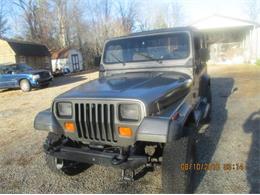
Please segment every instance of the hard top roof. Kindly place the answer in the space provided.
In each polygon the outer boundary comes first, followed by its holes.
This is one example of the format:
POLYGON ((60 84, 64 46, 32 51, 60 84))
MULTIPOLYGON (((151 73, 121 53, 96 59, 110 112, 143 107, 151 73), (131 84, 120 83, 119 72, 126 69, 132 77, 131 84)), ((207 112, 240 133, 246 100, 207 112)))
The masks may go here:
POLYGON ((170 28, 158 29, 146 31, 139 32, 133 33, 123 36, 118 37, 114 37, 108 40, 113 40, 125 38, 129 38, 137 36, 154 35, 162 33, 164 34, 165 33, 170 33, 186 31, 194 32, 198 32, 199 31, 195 28, 190 26, 185 26, 187 27, 178 27, 170 28))

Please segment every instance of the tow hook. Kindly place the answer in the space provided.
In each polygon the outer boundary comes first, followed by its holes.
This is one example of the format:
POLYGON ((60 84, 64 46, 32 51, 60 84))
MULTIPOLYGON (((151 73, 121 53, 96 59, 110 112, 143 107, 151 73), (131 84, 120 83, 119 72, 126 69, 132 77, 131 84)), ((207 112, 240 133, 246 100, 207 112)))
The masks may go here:
POLYGON ((147 163, 140 171, 136 173, 135 170, 129 169, 122 169, 122 180, 125 181, 131 181, 131 182, 139 179, 146 175, 149 171, 150 172, 154 171, 154 165, 150 163, 147 163))
POLYGON ((119 165, 126 161, 127 157, 126 155, 118 154, 120 155, 116 155, 112 160, 112 164, 115 165, 119 165))
POLYGON ((56 141, 56 140, 54 141, 50 139, 47 139, 43 145, 44 148, 46 152, 50 152, 50 153, 52 152, 59 151, 61 147, 67 143, 68 141, 68 139, 62 139, 62 140, 60 139, 56 141))
POLYGON ((126 169, 122 169, 122 180, 125 181, 134 181, 135 179, 135 171, 133 170, 126 169))

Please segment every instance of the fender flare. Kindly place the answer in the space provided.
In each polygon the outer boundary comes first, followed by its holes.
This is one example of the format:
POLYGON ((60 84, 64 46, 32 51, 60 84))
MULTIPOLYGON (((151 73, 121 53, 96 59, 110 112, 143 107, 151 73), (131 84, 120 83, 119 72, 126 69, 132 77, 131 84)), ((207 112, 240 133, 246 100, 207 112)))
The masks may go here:
POLYGON ((171 118, 151 117, 145 117, 137 130, 137 136, 135 140, 140 141, 162 143, 172 142, 170 141, 175 140, 176 140, 182 137, 185 133, 185 129, 183 128, 188 118, 192 113, 192 109, 191 105, 185 103, 174 113, 178 112, 179 117, 175 120, 174 120, 170 117, 171 118))
POLYGON ((37 114, 34 120, 34 127, 36 130, 40 130, 52 132, 57 134, 61 134, 63 133, 63 129, 62 128, 57 121, 53 115, 50 109, 49 109, 42 111, 37 114))

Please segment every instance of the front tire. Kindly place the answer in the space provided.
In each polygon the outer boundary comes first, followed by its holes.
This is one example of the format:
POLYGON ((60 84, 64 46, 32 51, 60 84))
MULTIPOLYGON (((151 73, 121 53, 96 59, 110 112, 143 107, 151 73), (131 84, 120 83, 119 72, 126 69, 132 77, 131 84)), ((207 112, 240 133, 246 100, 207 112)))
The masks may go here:
POLYGON ((163 154, 162 171, 162 185, 164 193, 170 193, 168 194, 177 193, 192 193, 192 184, 191 180, 192 180, 193 171, 189 170, 185 171, 181 169, 181 164, 187 163, 191 164, 195 163, 195 141, 194 136, 191 135, 187 137, 183 137, 178 140, 175 140, 166 144, 164 148, 163 154))
POLYGON ((24 79, 20 81, 20 87, 23 92, 27 92, 31 91, 31 86, 30 82, 26 79, 24 79))
POLYGON ((73 176, 78 174, 84 171, 89 167, 91 166, 91 165, 83 163, 80 163, 72 161, 60 159, 57 158, 46 154, 45 158, 47 166, 48 166, 50 170, 56 174, 61 175, 66 175, 73 176))

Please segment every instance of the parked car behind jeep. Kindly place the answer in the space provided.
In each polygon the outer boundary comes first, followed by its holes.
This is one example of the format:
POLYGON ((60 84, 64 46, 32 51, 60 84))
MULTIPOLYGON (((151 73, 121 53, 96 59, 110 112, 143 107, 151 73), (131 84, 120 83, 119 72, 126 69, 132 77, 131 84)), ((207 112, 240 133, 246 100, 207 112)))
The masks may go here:
POLYGON ((47 87, 52 80, 52 76, 50 72, 46 70, 42 70, 34 69, 31 67, 25 64, 13 64, 9 65, 0 65, 0 89, 16 88, 20 88, 23 92, 27 92, 31 90, 32 88, 47 87))
POLYGON ((122 169, 122 177, 126 180, 136 180, 135 170, 143 166, 151 167, 155 164, 162 164, 162 179, 163 191, 169 193, 184 193, 192 191, 192 169, 186 171, 181 169, 182 164, 195 164, 196 136, 201 123, 209 123, 211 103, 210 79, 207 73, 206 62, 208 58, 208 54, 205 41, 202 34, 191 28, 172 28, 131 34, 124 37, 119 37, 108 40, 105 44, 100 66, 100 78, 81 85, 56 97, 53 102, 50 109, 42 112, 36 116, 34 124, 36 129, 50 131, 44 144, 47 166, 56 173, 69 174, 82 163, 95 164, 114 167, 122 169))

